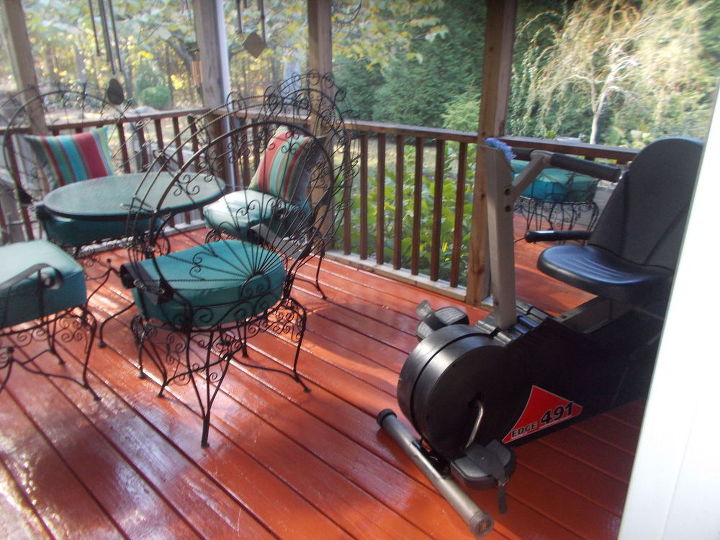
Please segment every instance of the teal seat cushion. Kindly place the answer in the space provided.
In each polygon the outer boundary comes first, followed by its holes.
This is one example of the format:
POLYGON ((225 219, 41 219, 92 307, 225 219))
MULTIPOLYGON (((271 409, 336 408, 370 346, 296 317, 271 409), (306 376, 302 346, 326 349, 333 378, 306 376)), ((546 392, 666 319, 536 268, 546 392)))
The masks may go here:
MULTIPOLYGON (((119 239, 128 236, 126 220, 116 220, 102 221, 65 218, 48 214, 42 217, 41 222, 49 241, 61 246, 70 247, 80 247, 107 240, 119 239)), ((146 232, 150 229, 151 218, 136 221, 134 225, 136 229, 136 234, 146 232)))
POLYGON ((133 290, 135 301, 143 316, 179 327, 207 327, 235 321, 241 321, 263 312, 277 303, 281 299, 286 274, 282 259, 278 254, 266 250, 255 244, 239 240, 223 240, 191 248, 126 266, 126 271, 133 276, 135 283, 133 290), (165 296, 155 294, 161 281, 160 276, 173 288, 172 294, 165 296))
POLYGON ((54 288, 41 287, 36 273, 9 288, 3 287, 0 291, 0 324, 2 328, 29 321, 83 304, 87 298, 85 282, 82 267, 69 255, 55 245, 45 239, 11 244, 0 247, 0 255, 3 261, 0 267, 0 283, 4 283, 29 267, 39 264, 46 264, 52 267, 41 270, 42 278, 54 278, 61 286, 54 288), (56 280, 59 273, 61 280, 56 280))
MULTIPOLYGON (((588 203, 593 201, 596 192, 597 180, 591 177, 556 168, 549 168, 543 170, 534 181, 527 186, 521 195, 540 200, 556 202, 577 202, 588 203)), ((520 160, 512 160, 512 168, 515 175, 519 174, 528 163, 520 160)))
POLYGON ((248 241, 251 228, 261 224, 266 225, 277 234, 284 235, 291 229, 299 227, 305 221, 301 218, 308 216, 307 204, 302 206, 290 203, 272 195, 251 189, 245 189, 228 194, 211 204, 204 207, 203 212, 205 220, 212 229, 220 230, 236 238, 248 241))

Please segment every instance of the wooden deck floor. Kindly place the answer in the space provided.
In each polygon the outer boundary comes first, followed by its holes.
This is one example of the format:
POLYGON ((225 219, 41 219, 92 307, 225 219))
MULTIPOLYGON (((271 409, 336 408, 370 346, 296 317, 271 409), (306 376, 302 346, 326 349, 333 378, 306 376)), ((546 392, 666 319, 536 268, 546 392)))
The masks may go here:
MULTIPOLYGON (((386 407, 397 409, 394 389, 403 361, 416 343, 414 307, 426 297, 436 306, 455 303, 425 291, 327 260, 320 277, 329 300, 322 300, 311 285, 299 281, 296 296, 311 311, 299 369, 313 392, 305 393, 288 377, 232 365, 214 407, 209 449, 199 447, 200 422, 189 387, 171 386, 167 397, 158 399, 156 378, 138 379, 135 349, 128 326, 131 313, 108 325, 107 348, 93 350, 90 381, 103 399, 98 402, 77 386, 15 370, 0 398, 0 536, 7 538, 71 537, 76 538, 346 538, 471 538, 463 522, 376 423, 375 414, 386 407)), ((517 448, 518 466, 508 488, 508 514, 498 515, 494 490, 472 494, 479 504, 497 519, 491 538, 614 538, 617 534, 643 408, 634 404, 587 420, 517 448)), ((526 299, 554 312, 579 302, 580 297, 535 275, 533 249, 525 249, 518 261, 519 288, 526 299)), ((270 335, 251 340, 251 360, 266 365, 287 365, 292 345, 270 335)), ((100 320, 126 303, 129 293, 114 279, 93 301, 92 309, 100 320)), ((470 309, 473 321, 484 313, 470 309)))

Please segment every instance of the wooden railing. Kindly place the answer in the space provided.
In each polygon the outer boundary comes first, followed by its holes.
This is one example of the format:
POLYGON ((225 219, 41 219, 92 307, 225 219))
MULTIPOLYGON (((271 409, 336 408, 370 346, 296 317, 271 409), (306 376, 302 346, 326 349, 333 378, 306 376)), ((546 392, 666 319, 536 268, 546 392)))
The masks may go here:
MULTIPOLYGON (((354 206, 343 215, 344 222, 332 256, 341 258, 346 262, 460 298, 464 297, 469 251, 469 224, 472 207, 477 133, 373 122, 354 121, 353 127, 360 144, 360 167, 353 188, 354 206)), ((123 118, 122 125, 132 124, 141 143, 151 141, 159 149, 176 137, 192 137, 194 120, 207 111, 201 109, 162 112, 123 118)), ((507 136, 501 138, 512 146, 542 149, 590 159, 625 164, 632 160, 637 150, 562 141, 507 136)), ((65 126, 63 131, 77 131, 99 125, 95 122, 65 126)))
MULTIPOLYGON (((357 121, 354 126, 360 139, 361 156, 360 171, 354 187, 355 208, 347 213, 342 239, 338 241, 338 248, 346 261, 371 270, 405 280, 461 298, 466 284, 473 185, 475 181, 476 133, 402 125, 357 121)), ((593 160, 600 160, 623 165, 632 160, 637 151, 631 149, 520 137, 501 137, 511 146, 548 150, 593 160)))

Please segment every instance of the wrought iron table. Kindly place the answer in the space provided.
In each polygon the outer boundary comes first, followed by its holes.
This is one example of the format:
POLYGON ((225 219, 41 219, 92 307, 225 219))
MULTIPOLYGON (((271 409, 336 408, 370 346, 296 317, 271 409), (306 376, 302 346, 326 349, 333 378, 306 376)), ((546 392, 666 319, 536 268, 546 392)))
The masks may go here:
MULTIPOLYGON (((157 216, 159 212, 169 216, 201 207, 221 197, 224 193, 225 183, 222 179, 206 174, 184 174, 181 179, 168 172, 151 172, 109 176, 86 180, 62 186, 48 193, 42 201, 43 210, 56 218, 56 224, 62 227, 72 226, 72 234, 79 234, 90 243, 110 239, 122 239, 132 242, 137 235, 146 233, 150 227, 151 215, 157 216)), ((104 346, 103 333, 105 324, 131 308, 133 303, 106 318, 99 327, 99 345, 104 346)), ((104 284, 112 268, 108 268, 95 278, 99 283, 92 295, 104 284)))
POLYGON ((174 174, 162 172, 114 175, 67 184, 49 192, 43 199, 43 206, 50 213, 60 217, 86 221, 126 221, 129 214, 152 213, 159 210, 175 213, 195 209, 216 200, 224 193, 225 181, 210 175, 188 175, 188 181, 181 184, 176 181, 173 185, 174 174), (177 189, 177 185, 182 185, 182 189, 177 189))

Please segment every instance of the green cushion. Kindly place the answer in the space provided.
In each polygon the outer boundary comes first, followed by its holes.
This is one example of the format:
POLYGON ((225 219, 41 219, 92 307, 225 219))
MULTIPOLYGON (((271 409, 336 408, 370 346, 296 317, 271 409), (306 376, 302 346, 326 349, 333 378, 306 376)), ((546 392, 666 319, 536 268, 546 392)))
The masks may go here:
POLYGON ((69 135, 47 136, 23 136, 33 150, 47 177, 51 189, 67 184, 87 179, 113 175, 112 154, 109 148, 107 132, 106 128, 95 128, 85 132, 69 135))
POLYGON ((305 216, 309 214, 307 203, 303 206, 288 203, 274 196, 251 189, 247 189, 234 192, 224 196, 217 201, 203 208, 204 218, 210 227, 217 230, 221 230, 234 237, 244 240, 249 240, 249 232, 252 227, 261 224, 266 225, 277 234, 284 235, 290 227, 297 227, 306 222, 298 218, 298 213, 305 216))
POLYGON ((69 255, 55 245, 45 240, 15 243, 0 247, 0 256, 3 262, 0 266, 0 284, 35 264, 47 264, 56 270, 48 268, 41 270, 43 276, 52 276, 56 271, 63 277, 60 287, 53 289, 41 287, 36 274, 22 281, 13 287, 0 289, 0 327, 6 327, 25 322, 83 304, 87 299, 84 274, 81 266, 69 255))
POLYGON ((249 189, 273 195, 287 201, 296 202, 306 198, 309 180, 312 169, 320 154, 320 139, 316 139, 291 132, 284 128, 279 128, 271 139, 264 151, 258 167, 248 187, 249 189))
MULTIPOLYGON (((128 236, 127 231, 128 225, 125 220, 94 221, 78 219, 73 219, 47 214, 42 217, 41 223, 49 240, 54 243, 66 247, 81 247, 107 240, 119 239, 128 236)), ((138 233, 146 232, 150 229, 151 218, 136 221, 134 225, 138 233)))
MULTIPOLYGON (((593 202, 598 180, 592 177, 557 168, 549 168, 543 170, 534 181, 527 186, 523 192, 523 196, 541 200, 559 202, 593 202)), ((512 160, 511 165, 515 175, 519 174, 528 163, 520 160, 512 160)))
POLYGON ((137 288, 132 289, 136 304, 145 317, 180 327, 206 327, 234 321, 241 321, 258 314, 275 305, 281 297, 286 274, 281 257, 254 244, 238 240, 228 240, 210 243, 137 263, 140 268, 132 268, 130 272, 145 283, 160 284, 158 268, 162 277, 175 289, 170 299, 155 300, 152 294, 137 288))

